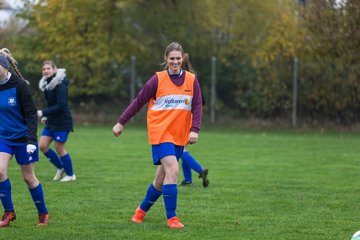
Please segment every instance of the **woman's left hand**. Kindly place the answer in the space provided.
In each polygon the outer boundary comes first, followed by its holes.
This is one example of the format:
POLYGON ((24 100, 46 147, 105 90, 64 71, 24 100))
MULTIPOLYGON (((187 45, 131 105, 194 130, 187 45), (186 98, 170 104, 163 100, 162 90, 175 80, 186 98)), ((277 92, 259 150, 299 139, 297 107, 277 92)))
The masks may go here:
POLYGON ((42 117, 41 119, 41 123, 44 124, 46 124, 47 120, 47 117, 42 117))
POLYGON ((188 143, 191 144, 195 144, 198 140, 198 133, 192 132, 190 132, 189 137, 188 143))

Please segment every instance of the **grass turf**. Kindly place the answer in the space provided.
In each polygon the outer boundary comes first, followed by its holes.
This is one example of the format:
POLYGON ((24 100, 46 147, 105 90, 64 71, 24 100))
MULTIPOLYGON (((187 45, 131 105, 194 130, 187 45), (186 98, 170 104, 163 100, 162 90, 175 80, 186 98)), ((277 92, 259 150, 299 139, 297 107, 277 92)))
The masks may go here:
MULTIPOLYGON (((190 153, 203 165, 210 169, 209 174, 210 184, 208 188, 203 188, 197 174, 193 174, 193 186, 179 187, 177 214, 185 225, 185 229, 167 229, 165 213, 162 197, 151 209, 142 224, 136 224, 129 222, 135 209, 140 203, 155 174, 155 168, 152 164, 150 147, 147 142, 146 128, 127 127, 123 135, 118 138, 112 136, 111 126, 78 127, 70 136, 67 148, 72 157, 77 178, 77 182, 63 183, 51 181, 56 170, 40 153, 41 162, 36 163, 36 174, 43 186, 48 209, 50 213, 50 225, 46 227, 36 227, 37 216, 34 205, 15 161, 11 161, 9 174, 12 184, 13 201, 17 214, 17 220, 8 228, 0 229, 0 239, 257 239, 327 239, 350 239, 352 234, 360 229, 359 182, 360 141, 359 134, 351 133, 328 133, 262 130, 208 129, 204 128, 200 134, 199 143, 190 147, 190 153)), ((179 182, 183 178, 180 171, 179 182)))

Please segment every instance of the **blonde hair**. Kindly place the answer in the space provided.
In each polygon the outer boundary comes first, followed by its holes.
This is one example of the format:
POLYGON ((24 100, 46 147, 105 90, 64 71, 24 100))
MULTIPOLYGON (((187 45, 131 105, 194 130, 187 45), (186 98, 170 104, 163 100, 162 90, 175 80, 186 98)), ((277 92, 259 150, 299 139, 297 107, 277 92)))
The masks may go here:
POLYGON ((24 80, 29 86, 30 84, 22 75, 17 67, 17 62, 12 56, 10 50, 6 48, 2 48, 0 51, 0 55, 1 54, 6 57, 10 64, 12 68, 16 74, 18 76, 23 80, 24 80))
POLYGON ((52 69, 53 67, 56 71, 57 67, 53 61, 49 60, 45 60, 42 65, 42 66, 47 65, 51 65, 52 67, 52 69))

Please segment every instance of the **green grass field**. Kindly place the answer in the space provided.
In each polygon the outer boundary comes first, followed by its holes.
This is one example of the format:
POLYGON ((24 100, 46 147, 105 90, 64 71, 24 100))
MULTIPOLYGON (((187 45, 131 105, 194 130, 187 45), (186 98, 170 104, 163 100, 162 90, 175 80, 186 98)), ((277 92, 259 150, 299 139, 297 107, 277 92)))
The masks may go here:
POLYGON ((36 173, 43 185, 51 222, 48 227, 35 227, 37 219, 35 207, 15 161, 11 161, 9 173, 12 184, 14 205, 17 213, 17 220, 8 228, 0 229, 0 239, 177 239, 268 239, 335 240, 350 239, 353 233, 360 230, 360 183, 359 179, 360 155, 360 135, 355 133, 332 133, 262 130, 212 129, 204 127, 200 134, 199 143, 191 147, 190 151, 202 164, 210 169, 209 173, 210 185, 205 190, 194 172, 194 185, 190 187, 180 187, 177 213, 185 225, 185 229, 167 229, 165 213, 162 197, 150 210, 143 224, 130 223, 134 210, 140 203, 155 173, 155 168, 152 164, 150 147, 147 142, 146 128, 137 129, 130 124, 120 138, 112 137, 112 126, 77 127, 70 137, 68 144, 68 150, 72 156, 78 181, 70 183, 52 182, 55 170, 41 154, 41 161, 36 164, 36 173))

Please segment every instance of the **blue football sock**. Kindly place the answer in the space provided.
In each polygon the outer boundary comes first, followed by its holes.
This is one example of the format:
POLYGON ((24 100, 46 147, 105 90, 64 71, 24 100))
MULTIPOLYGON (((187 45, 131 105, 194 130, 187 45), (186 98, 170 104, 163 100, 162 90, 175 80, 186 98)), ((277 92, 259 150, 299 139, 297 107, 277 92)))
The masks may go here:
POLYGON ((40 184, 36 187, 32 189, 29 188, 30 193, 35 204, 37 208, 39 214, 48 213, 48 211, 46 207, 44 199, 44 195, 42 187, 43 186, 39 183, 40 184))
POLYGON ((12 201, 11 192, 11 184, 9 179, 7 179, 3 182, 0 182, 0 195, 1 201, 3 205, 4 209, 4 211, 14 211, 14 209, 12 201))
POLYGON ((63 164, 64 169, 67 175, 69 176, 73 176, 74 173, 73 172, 72 162, 71 158, 69 154, 67 154, 61 157, 60 158, 63 164))
POLYGON ((50 148, 49 149, 46 153, 43 154, 47 157, 51 163, 59 169, 62 169, 63 167, 62 163, 61 162, 61 161, 58 156, 55 152, 55 151, 50 148))
MULTIPOLYGON (((183 160, 182 163, 182 168, 184 179, 185 182, 190 183, 192 182, 192 174, 190 166, 183 160)), ((183 154, 184 156, 185 151, 183 154)))
POLYGON ((198 173, 200 174, 202 170, 202 166, 187 152, 184 152, 182 155, 182 161, 186 163, 190 168, 194 170, 198 173))
POLYGON ((169 219, 175 216, 176 216, 177 197, 178 190, 176 184, 166 184, 165 186, 164 184, 162 189, 164 201, 166 212, 167 218, 169 219))
POLYGON ((162 192, 157 190, 153 185, 154 184, 150 184, 149 189, 148 187, 147 193, 140 206, 140 207, 143 211, 147 212, 157 200, 160 196, 161 196, 162 192))

